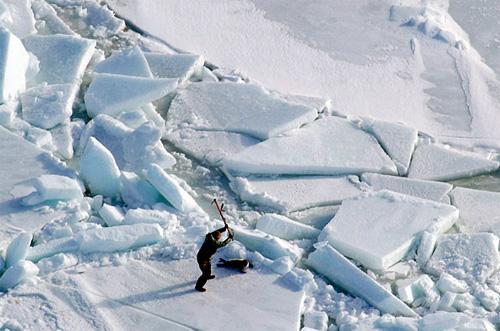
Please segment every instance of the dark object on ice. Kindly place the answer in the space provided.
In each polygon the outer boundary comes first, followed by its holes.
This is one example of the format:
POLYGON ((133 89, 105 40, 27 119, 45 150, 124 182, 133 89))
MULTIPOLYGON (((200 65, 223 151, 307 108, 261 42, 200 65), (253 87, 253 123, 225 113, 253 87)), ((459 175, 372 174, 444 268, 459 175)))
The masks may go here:
POLYGON ((218 263, 217 264, 218 267, 223 267, 227 268, 236 269, 243 273, 245 273, 248 268, 253 268, 253 264, 247 260, 245 259, 238 259, 226 260, 222 258, 220 258, 218 263))
POLYGON ((211 260, 212 256, 216 253, 217 249, 226 246, 233 238, 233 234, 229 227, 226 226, 213 232, 207 234, 203 243, 197 255, 197 261, 202 272, 202 274, 199 278, 196 284, 195 289, 201 292, 207 291, 203 287, 209 279, 215 278, 215 276, 211 274, 211 260), (228 231, 228 238, 223 241, 219 241, 222 235, 227 229, 228 231))

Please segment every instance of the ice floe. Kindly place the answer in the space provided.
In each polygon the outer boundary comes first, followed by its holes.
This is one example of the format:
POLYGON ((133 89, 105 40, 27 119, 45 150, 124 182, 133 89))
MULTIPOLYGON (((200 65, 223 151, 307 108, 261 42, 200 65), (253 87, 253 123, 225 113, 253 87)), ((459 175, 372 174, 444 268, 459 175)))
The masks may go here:
POLYGON ((103 204, 98 213, 101 218, 103 219, 106 224, 106 225, 111 226, 121 225, 123 223, 124 219, 124 213, 120 207, 106 204, 103 204))
POLYGON ((95 74, 94 78, 87 91, 84 97, 87 112, 90 117, 94 117, 100 114, 105 114, 116 117, 122 112, 134 110, 150 102, 158 99, 174 91, 177 86, 177 80, 173 79, 156 79, 123 75, 109 74, 95 74))
POLYGON ((74 199, 79 199, 83 198, 82 190, 77 180, 65 176, 45 174, 32 180, 31 185, 33 188, 33 192, 23 198, 22 203, 26 205, 35 205, 47 201, 69 200, 74 199))
POLYGON ((86 68, 94 52, 96 43, 95 41, 74 36, 64 35, 49 35, 45 36, 39 35, 32 35, 23 39, 24 45, 28 51, 34 54, 38 58, 39 64, 39 71, 33 79, 33 85, 45 82, 48 84, 59 84, 78 83, 81 79, 86 68))
POLYGON ((80 174, 85 183, 93 194, 100 194, 109 197, 115 197, 119 196, 120 190, 120 171, 110 151, 96 139, 90 136, 80 159, 80 174))
POLYGON ((432 180, 450 180, 465 177, 469 177, 494 171, 499 168, 499 162, 488 159, 478 154, 474 153, 456 150, 443 145, 433 144, 419 145, 415 150, 407 177, 432 180))
POLYGON ((389 156, 392 158, 398 169, 398 173, 401 175, 405 175, 408 169, 410 162, 418 137, 418 130, 400 123, 389 122, 374 120, 363 124, 364 128, 375 136, 389 156))
POLYGON ((73 84, 55 84, 51 85, 43 85, 30 88, 21 95, 22 113, 23 119, 35 126, 45 129, 50 129, 58 125, 69 121, 72 111, 72 107, 77 91, 77 86, 73 84))
POLYGON ((500 235, 500 193, 464 188, 460 187, 456 187, 450 194, 453 205, 457 207, 460 211, 460 218, 457 224, 461 232, 471 233, 478 232, 493 232, 500 235))
POLYGON ((172 130, 167 135, 168 140, 172 142, 177 147, 186 153, 198 159, 211 165, 215 165, 220 166, 225 158, 240 152, 247 148, 260 142, 260 140, 244 134, 222 131, 211 131, 195 130, 187 128, 176 130, 172 130))
POLYGON ((165 149, 161 141, 161 130, 150 122, 143 123, 140 126, 133 130, 128 127, 119 121, 107 115, 99 115, 90 121, 86 126, 80 138, 78 151, 83 151, 90 137, 94 137, 108 149, 113 155, 117 164, 121 170, 140 173, 142 169, 151 163, 157 164, 164 168, 168 168, 175 164, 175 158, 169 153, 165 149))
POLYGON ((258 85, 250 84, 226 83, 206 83, 203 82, 189 85, 185 89, 179 90, 170 107, 167 119, 167 125, 173 128, 185 126, 195 129, 226 131, 247 134, 259 139, 266 139, 298 127, 313 120, 317 117, 317 111, 312 108, 290 103, 271 94, 258 85))
POLYGON ((479 234, 449 234, 441 236, 437 242, 437 246, 426 266, 426 270, 431 274, 438 276, 445 272, 450 274, 458 279, 462 279, 470 283, 478 282, 483 283, 497 270, 500 264, 500 256, 498 252, 499 240, 495 235, 487 233, 481 233, 479 234))
POLYGON ((366 274, 360 270, 331 246, 325 243, 318 243, 314 252, 310 254, 307 260, 307 264, 319 273, 323 275, 327 278, 334 284, 344 289, 348 292, 354 295, 362 298, 383 312, 395 315, 400 315, 412 317, 416 317, 418 315, 404 303, 366 274))
POLYGON ((303 176, 301 177, 263 178, 250 178, 237 177, 231 180, 230 186, 234 192, 238 194, 242 200, 257 205, 269 207, 279 211, 290 212, 320 206, 338 204, 342 202, 342 200, 360 195, 362 191, 356 183, 357 176, 345 177, 315 176, 303 176))
POLYGON ((375 172, 391 174, 397 174, 396 166, 379 145, 375 138, 363 131, 347 120, 333 116, 320 119, 306 126, 288 133, 284 136, 272 138, 251 147, 226 159, 224 165, 230 172, 260 174, 332 175, 353 174, 359 174, 365 172, 375 172))
POLYGON ((37 275, 39 271, 38 267, 30 261, 22 260, 9 268, 4 272, 0 278, 0 291, 6 291, 11 288, 17 285, 25 280, 29 278, 37 275))
POLYGON ((301 248, 289 242, 258 230, 250 230, 235 226, 231 228, 234 232, 234 239, 242 243, 247 249, 259 252, 259 253, 268 258, 274 260, 285 257, 289 257, 293 262, 297 262, 302 256, 304 252, 301 248))
POLYGON ((196 202, 180 185, 177 180, 167 173, 156 164, 152 164, 144 170, 145 177, 165 198, 170 204, 183 213, 196 213, 202 215, 207 215, 196 202))
POLYGON ((299 223, 292 220, 284 216, 276 214, 266 214, 257 220, 256 230, 257 229, 264 232, 281 238, 286 240, 307 239, 316 239, 320 233, 320 231, 310 226, 299 223))
POLYGON ((139 77, 152 78, 152 74, 144 54, 139 47, 136 46, 131 48, 115 52, 109 57, 95 66, 94 72, 99 73, 104 73, 122 75, 135 76, 139 77))
POLYGON ((11 242, 7 248, 5 260, 5 267, 8 268, 13 266, 20 261, 25 259, 28 253, 29 248, 33 238, 32 233, 22 232, 13 240, 11 242))
POLYGON ((153 76, 157 78, 177 78, 181 84, 191 78, 195 80, 201 80, 203 76, 203 67, 204 61, 203 56, 187 54, 174 54, 154 53, 146 52, 145 55, 153 76))
POLYGON ((386 269, 403 258, 418 241, 423 231, 430 229, 437 233, 443 233, 451 228, 458 218, 458 210, 453 206, 387 191, 381 191, 359 198, 345 200, 333 219, 323 230, 319 237, 320 241, 327 241, 345 255, 356 260, 368 268, 379 270, 386 269))
POLYGON ((29 55, 19 39, 5 28, 0 27, 0 102, 3 103, 15 99, 18 95, 20 93, 24 91, 26 87, 26 81, 25 77, 29 62, 29 55))
POLYGON ((370 173, 366 173, 361 176, 361 180, 371 186, 375 190, 388 190, 425 199, 441 202, 448 202, 447 194, 451 191, 453 187, 451 184, 439 182, 402 177, 370 173))

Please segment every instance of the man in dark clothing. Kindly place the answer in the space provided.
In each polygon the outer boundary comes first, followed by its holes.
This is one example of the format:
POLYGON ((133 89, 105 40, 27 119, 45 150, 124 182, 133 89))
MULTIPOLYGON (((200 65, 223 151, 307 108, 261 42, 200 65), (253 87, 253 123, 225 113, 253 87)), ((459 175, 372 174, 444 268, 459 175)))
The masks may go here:
POLYGON ((212 256, 216 253, 217 249, 226 246, 233 238, 233 234, 229 227, 224 227, 207 234, 203 243, 197 255, 197 261, 202 272, 202 274, 199 278, 196 284, 195 289, 201 292, 205 292, 207 290, 203 287, 209 279, 215 278, 215 275, 211 275, 211 260, 212 256), (219 241, 222 235, 227 229, 228 231, 228 238, 223 241, 219 241))

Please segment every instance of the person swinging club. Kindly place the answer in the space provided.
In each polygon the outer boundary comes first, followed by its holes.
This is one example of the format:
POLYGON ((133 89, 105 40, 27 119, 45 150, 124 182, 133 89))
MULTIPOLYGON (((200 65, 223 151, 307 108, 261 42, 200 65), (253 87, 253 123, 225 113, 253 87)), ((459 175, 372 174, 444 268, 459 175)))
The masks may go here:
POLYGON ((225 226, 212 232, 207 234, 203 243, 197 255, 197 262, 203 274, 198 279, 196 283, 195 289, 200 292, 204 292, 207 290, 203 287, 209 279, 214 279, 216 275, 212 275, 211 270, 211 262, 212 256, 216 253, 217 249, 225 246, 233 240, 234 234, 227 224, 225 219, 222 213, 223 209, 223 204, 220 208, 215 198, 213 202, 216 206, 222 219, 224 222, 225 226), (220 241, 222 233, 228 230, 228 238, 222 241, 220 241))

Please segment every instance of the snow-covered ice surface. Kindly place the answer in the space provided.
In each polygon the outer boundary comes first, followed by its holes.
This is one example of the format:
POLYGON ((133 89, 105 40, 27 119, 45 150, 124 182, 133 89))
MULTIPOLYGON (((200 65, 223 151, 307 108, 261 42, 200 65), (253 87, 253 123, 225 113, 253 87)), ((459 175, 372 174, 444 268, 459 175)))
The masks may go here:
POLYGON ((500 191, 498 113, 500 107, 498 47, 499 9, 494 0, 476 3, 461 1, 315 1, 253 0, 180 2, 151 0, 146 7, 135 0, 0 0, 0 25, 3 29, 3 77, 0 125, 0 152, 2 156, 0 200, 0 292, 0 329, 121 330, 418 330, 491 330, 500 325, 500 280, 498 247, 497 196, 500 191), (236 239, 217 253, 213 259, 247 259, 254 265, 245 274, 212 266, 216 278, 209 281, 203 294, 192 289, 200 272, 194 257, 206 233, 222 226, 212 202, 215 197, 222 203, 236 239), (114 15, 115 8, 126 20, 114 15))

